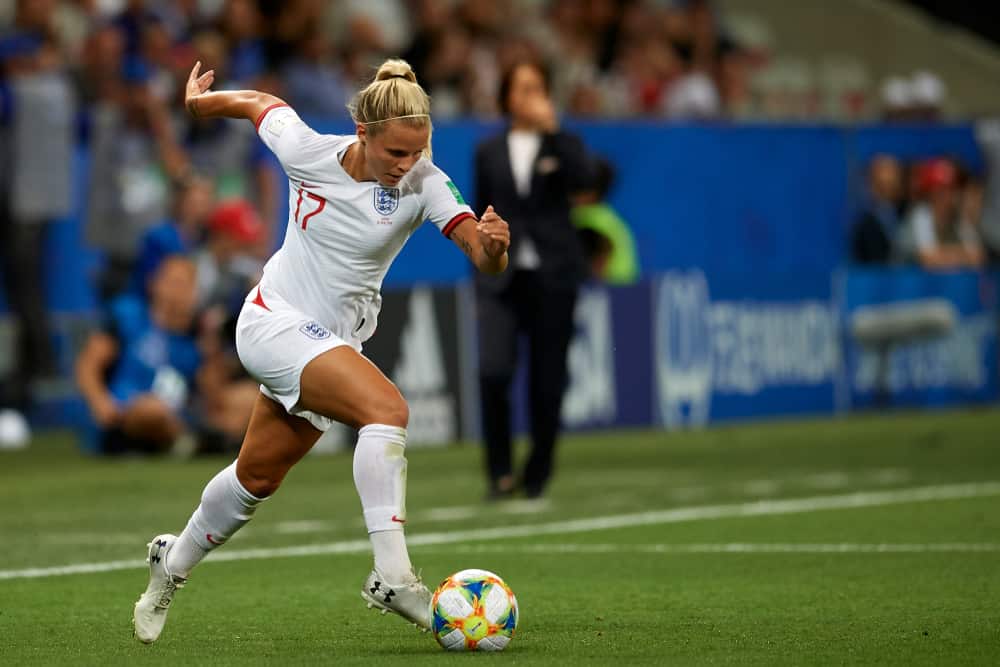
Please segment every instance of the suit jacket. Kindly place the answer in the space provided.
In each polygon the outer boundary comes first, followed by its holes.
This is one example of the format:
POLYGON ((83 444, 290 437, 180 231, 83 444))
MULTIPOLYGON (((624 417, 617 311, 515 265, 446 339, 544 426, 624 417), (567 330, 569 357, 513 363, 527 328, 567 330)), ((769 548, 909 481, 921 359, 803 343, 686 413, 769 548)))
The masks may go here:
POLYGON ((853 227, 851 240, 852 258, 855 262, 865 264, 889 264, 892 258, 892 241, 877 218, 872 213, 865 213, 853 227))
POLYGON ((482 142, 477 148, 475 159, 476 213, 481 214, 489 204, 508 222, 511 234, 510 267, 503 273, 495 276, 476 272, 476 287, 495 293, 504 290, 512 279, 520 239, 527 237, 533 241, 541 262, 538 272, 544 286, 554 288, 575 288, 586 276, 586 260, 575 229, 570 218, 571 194, 587 189, 593 184, 594 167, 581 140, 576 135, 563 131, 543 135, 532 171, 531 188, 527 197, 521 197, 517 191, 511 167, 508 145, 509 129, 482 142))

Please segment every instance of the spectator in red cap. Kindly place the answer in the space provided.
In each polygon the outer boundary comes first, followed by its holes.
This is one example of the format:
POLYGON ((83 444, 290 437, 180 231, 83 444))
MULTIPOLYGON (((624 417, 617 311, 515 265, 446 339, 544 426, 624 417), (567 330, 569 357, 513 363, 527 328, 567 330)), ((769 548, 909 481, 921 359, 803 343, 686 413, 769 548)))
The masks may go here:
POLYGON ((196 255, 199 272, 199 303, 204 307, 220 304, 242 303, 243 298, 258 276, 261 266, 260 257, 266 238, 266 229, 255 209, 247 200, 235 199, 218 204, 207 220, 208 234, 204 248, 196 255))
POLYGON ((198 375, 202 419, 199 446, 199 452, 235 451, 243 439, 259 386, 246 374, 237 357, 234 345, 236 320, 247 292, 259 280, 262 263, 259 256, 267 241, 268 234, 265 226, 250 202, 242 199, 230 199, 216 206, 206 221, 207 239, 195 258, 198 268, 198 294, 201 311, 201 332, 200 341, 204 359, 198 375))
POLYGON ((252 205, 247 201, 240 199, 234 199, 219 204, 212 213, 209 219, 209 227, 211 232, 220 234, 239 243, 248 244, 255 244, 263 238, 264 226, 252 205))
POLYGON ((945 270, 980 266, 984 260, 984 253, 973 221, 964 218, 961 203, 961 185, 959 168, 953 161, 942 158, 934 158, 918 164, 913 171, 913 186, 917 199, 905 222, 904 247, 908 256, 924 268, 934 270, 945 270))

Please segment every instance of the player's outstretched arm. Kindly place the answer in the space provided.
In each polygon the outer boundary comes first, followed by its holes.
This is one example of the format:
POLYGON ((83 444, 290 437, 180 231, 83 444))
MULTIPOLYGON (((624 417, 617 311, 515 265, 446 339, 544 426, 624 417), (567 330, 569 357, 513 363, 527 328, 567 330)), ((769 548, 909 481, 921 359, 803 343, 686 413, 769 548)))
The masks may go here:
POLYGON ((266 93, 250 90, 209 92, 214 79, 214 69, 200 74, 201 64, 200 60, 193 68, 186 85, 185 96, 185 107, 194 118, 223 117, 245 119, 255 123, 263 112, 273 105, 285 103, 280 98, 266 93))
POLYGON ((510 234, 508 224, 494 210, 490 204, 480 220, 475 222, 470 218, 463 221, 451 232, 451 239, 462 249, 479 271, 494 274, 503 272, 508 264, 507 250, 510 243, 510 234))

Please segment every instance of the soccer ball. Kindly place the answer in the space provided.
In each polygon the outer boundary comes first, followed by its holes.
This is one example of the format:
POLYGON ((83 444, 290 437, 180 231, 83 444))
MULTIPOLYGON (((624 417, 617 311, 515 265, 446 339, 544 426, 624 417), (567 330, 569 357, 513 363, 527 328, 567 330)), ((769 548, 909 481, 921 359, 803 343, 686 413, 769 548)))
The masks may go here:
POLYGON ((511 590, 498 575, 488 571, 477 569, 467 569, 453 574, 441 583, 433 594, 431 605, 433 634, 441 646, 448 650, 472 650, 499 651, 504 649, 512 638, 518 622, 518 608, 516 598, 511 590))

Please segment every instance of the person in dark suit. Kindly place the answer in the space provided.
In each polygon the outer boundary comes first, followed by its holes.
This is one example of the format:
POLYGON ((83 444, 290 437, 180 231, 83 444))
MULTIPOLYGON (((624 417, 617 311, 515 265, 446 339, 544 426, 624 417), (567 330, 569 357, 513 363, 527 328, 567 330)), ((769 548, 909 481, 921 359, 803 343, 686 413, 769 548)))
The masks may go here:
POLYGON ((898 240, 901 227, 900 212, 904 205, 903 169, 894 157, 887 155, 877 155, 869 165, 867 201, 851 232, 851 252, 853 261, 860 264, 889 265, 899 255, 898 240))
POLYGON ((554 448, 558 433, 561 404, 567 378, 567 352, 574 326, 573 317, 578 288, 587 275, 586 261, 575 229, 570 220, 571 195, 590 187, 595 169, 579 137, 560 129, 549 91, 549 76, 543 64, 521 61, 506 71, 500 85, 499 104, 509 123, 504 131, 478 145, 475 160, 477 211, 491 203, 504 212, 510 228, 511 269, 494 276, 476 275, 477 318, 479 327, 479 373, 482 419, 490 499, 509 497, 519 485, 528 497, 541 497, 552 472, 554 448), (532 450, 520 476, 514 477, 511 450, 511 385, 516 365, 519 336, 526 337, 530 352, 528 369, 532 450))

